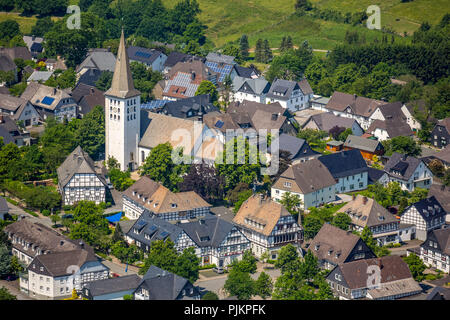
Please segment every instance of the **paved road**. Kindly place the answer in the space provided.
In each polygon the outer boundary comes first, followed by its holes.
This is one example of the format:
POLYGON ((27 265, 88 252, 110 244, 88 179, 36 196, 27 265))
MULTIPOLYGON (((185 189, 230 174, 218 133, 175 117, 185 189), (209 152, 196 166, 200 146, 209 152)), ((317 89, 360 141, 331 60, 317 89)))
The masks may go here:
POLYGON ((138 274, 138 268, 132 266, 128 266, 128 269, 126 273, 125 271, 126 265, 121 263, 113 262, 106 260, 102 259, 102 261, 101 261, 104 265, 110 269, 110 273, 116 273, 120 275, 121 276, 133 274, 138 274))
POLYGON ((20 293, 19 284, 19 279, 18 279, 15 281, 9 282, 5 280, 0 280, 0 288, 3 287, 7 288, 8 291, 12 294, 16 296, 18 300, 35 300, 27 295, 21 292, 20 293))
POLYGON ((24 211, 23 209, 8 202, 7 201, 8 206, 10 209, 9 214, 14 215, 20 216, 21 215, 28 217, 35 222, 38 222, 42 224, 51 228, 53 224, 53 223, 50 218, 43 216, 35 217, 24 211))

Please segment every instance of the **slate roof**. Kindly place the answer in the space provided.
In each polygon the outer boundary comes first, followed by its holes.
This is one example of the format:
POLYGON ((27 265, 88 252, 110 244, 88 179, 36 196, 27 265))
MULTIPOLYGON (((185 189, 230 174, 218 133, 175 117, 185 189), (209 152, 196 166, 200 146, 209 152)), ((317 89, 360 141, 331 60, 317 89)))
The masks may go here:
POLYGON ((426 247, 428 244, 428 240, 431 236, 434 240, 436 240, 439 252, 450 256, 450 230, 449 226, 444 228, 432 230, 427 236, 427 240, 420 246, 427 248, 426 247))
POLYGON ((448 166, 449 164, 450 166, 450 144, 449 144, 442 150, 437 153, 433 154, 432 158, 433 157, 441 161, 448 166))
POLYGON ((387 162, 383 170, 390 175, 403 180, 408 180, 413 174, 416 169, 423 160, 418 159, 414 157, 405 155, 395 152, 394 152, 387 162), (394 173, 391 171, 393 170, 401 174, 394 173))
POLYGON ((437 125, 445 127, 448 133, 450 134, 450 117, 448 117, 446 118, 438 121, 437 125))
POLYGON ((204 95, 200 95, 175 101, 169 101, 162 106, 160 113, 184 119, 188 118, 193 117, 194 120, 197 120, 196 114, 202 115, 206 114, 210 112, 219 112, 219 109, 213 105, 210 101, 209 95, 205 94, 204 95), (192 109, 194 112, 192 116, 188 117, 187 112, 192 109))
POLYGON ((374 153, 379 145, 382 144, 377 140, 364 138, 357 136, 353 135, 349 135, 346 140, 344 144, 344 147, 348 147, 374 153))
POLYGON ((174 242, 175 242, 177 238, 183 231, 183 229, 176 225, 168 222, 162 219, 156 217, 152 217, 152 214, 148 210, 144 210, 144 211, 129 230, 125 234, 129 237, 139 242, 150 246, 153 241, 166 239, 167 238, 174 242), (167 237, 163 237, 160 235, 164 232, 167 233, 167 237), (137 229, 139 233, 135 233, 134 229, 137 229), (147 239, 146 235, 151 238, 147 239))
POLYGON ((399 136, 410 136, 414 135, 414 134, 407 122, 402 120, 398 118, 388 119, 384 121, 378 120, 374 120, 367 130, 366 132, 373 134, 376 129, 381 129, 385 130, 388 134, 390 139, 399 136))
POLYGON ((76 69, 77 72, 81 71, 84 68, 90 68, 97 69, 101 71, 109 71, 114 72, 116 62, 116 58, 113 53, 105 49, 94 49, 89 51, 87 56, 85 59, 76 69))
POLYGON ((8 72, 9 71, 15 70, 16 66, 14 62, 9 56, 5 55, 0 55, 0 71, 8 72))
MULTIPOLYGON (((310 152, 299 154, 299 153, 304 146, 308 143, 303 139, 298 138, 294 136, 286 134, 280 134, 278 138, 273 141, 271 145, 273 145, 278 139, 279 151, 286 151, 290 153, 289 159, 299 158, 306 157, 319 154, 321 154, 311 149, 307 150, 310 152)), ((271 146, 269 146, 268 151, 270 154, 271 150, 271 146)))
POLYGON ((63 90, 51 87, 35 82, 31 82, 27 87, 23 93, 22 92, 21 98, 28 100, 34 105, 38 106, 44 109, 51 110, 53 111, 59 103, 61 99, 66 99, 71 98, 70 94, 63 90), (44 104, 43 102, 46 97, 54 99, 50 104, 44 104))
POLYGON ((326 260, 331 262, 336 265, 344 263, 360 240, 360 237, 349 231, 345 231, 328 223, 323 224, 323 225, 310 244, 309 248, 314 255, 320 260, 326 260), (316 250, 316 245, 318 245, 318 250, 316 250), (331 255, 327 254, 331 251, 331 255))
POLYGON ((157 50, 134 46, 130 46, 127 48, 127 52, 129 59, 146 63, 151 64, 162 54, 161 52, 157 50))
MULTIPOLYGON (((9 234, 14 235, 32 244, 33 247, 39 247, 43 253, 52 252, 72 251, 80 248, 77 241, 71 240, 59 234, 54 230, 40 223, 34 223, 28 218, 23 218, 5 227, 3 230, 9 234)), ((21 245, 17 244, 19 250, 24 252, 32 256, 36 256, 36 251, 34 251, 30 248, 25 248, 21 245)))
POLYGON ((58 178, 58 183, 61 190, 67 185, 75 174, 91 173, 96 175, 105 186, 107 185, 104 175, 98 173, 96 169, 95 164, 91 157, 78 145, 72 152, 58 168, 57 170, 58 178))
POLYGON ((81 107, 80 113, 84 115, 91 111, 95 106, 99 105, 104 107, 105 103, 104 92, 92 86, 87 85, 83 83, 78 83, 76 87, 72 90, 72 96, 77 104, 81 107))
POLYGON ((286 188, 282 184, 280 178, 285 178, 294 180, 300 192, 306 194, 328 187, 333 187, 336 183, 335 179, 325 165, 317 159, 313 159, 302 163, 298 163, 289 167, 286 171, 281 174, 279 180, 277 180, 272 188, 285 190, 286 188))
POLYGON ((263 78, 258 78, 254 79, 244 79, 244 80, 240 86, 239 85, 239 81, 241 80, 234 80, 237 86, 233 88, 235 92, 241 91, 242 92, 251 93, 257 95, 261 95, 265 94, 269 91, 270 87, 270 83, 266 80, 263 78))
POLYGON ((335 115, 331 112, 323 112, 325 113, 316 114, 310 117, 308 121, 307 120, 304 126, 312 120, 318 126, 319 130, 322 130, 328 132, 335 126, 341 127, 348 128, 352 129, 355 122, 359 125, 357 121, 353 119, 345 117, 340 117, 335 115))
POLYGON ((106 72, 107 71, 102 71, 98 69, 90 68, 80 76, 77 83, 80 84, 80 83, 91 86, 95 86, 95 84, 99 79, 104 72, 106 72))
POLYGON ((28 269, 38 273, 40 272, 39 269, 32 267, 36 264, 44 266, 44 273, 49 275, 53 277, 65 276, 73 273, 67 268, 70 266, 77 266, 81 268, 85 263, 99 261, 92 250, 76 249, 76 250, 52 253, 48 254, 39 255, 35 257, 28 267, 28 269))
POLYGON ((208 215, 201 219, 197 221, 187 223, 183 223, 179 225, 194 242, 200 247, 209 247, 218 248, 225 239, 234 226, 233 224, 225 220, 219 218, 213 215, 208 215))
POLYGON ((7 110, 14 113, 21 107, 26 105, 28 101, 19 97, 16 97, 9 94, 1 94, 0 92, 0 108, 3 109, 7 110))
POLYGON ((361 173, 369 171, 367 165, 359 150, 354 149, 352 150, 348 150, 321 156, 318 158, 328 169, 334 178, 340 178, 361 173))
POLYGON ((184 62, 194 58, 194 56, 187 54, 174 51, 170 53, 164 64, 165 67, 172 67, 176 65, 176 64, 180 62, 184 62))
POLYGON ((268 104, 261 103, 253 101, 244 100, 241 102, 238 101, 230 104, 227 109, 227 113, 240 112, 243 110, 251 117, 259 110, 262 110, 274 114, 280 114, 284 116, 289 115, 289 112, 284 108, 283 108, 279 102, 268 104))
POLYGON ((411 207, 415 207, 417 211, 425 221, 430 221, 438 217, 444 217, 445 220, 446 212, 444 209, 435 197, 433 196, 423 199, 407 207, 403 213, 407 212, 411 207))
POLYGON ((0 196, 0 213, 5 213, 9 212, 9 209, 6 199, 0 196))
POLYGON ((268 98, 272 98, 276 100, 289 100, 291 96, 293 91, 300 88, 298 83, 294 81, 285 80, 281 79, 275 79, 272 83, 272 84, 269 91, 266 96, 268 98), (274 92, 281 93, 281 95, 277 94, 274 94, 274 92))
POLYGON ((84 288, 88 290, 91 296, 94 297, 100 296, 113 293, 126 291, 131 290, 135 290, 138 286, 142 280, 138 275, 132 274, 133 275, 128 275, 106 279, 93 281, 87 283, 84 288))
POLYGON ((355 199, 350 201, 341 208, 336 212, 346 213, 352 220, 352 224, 358 226, 362 228, 366 227, 374 227, 379 225, 398 222, 398 220, 386 209, 373 199, 365 197, 361 195, 357 195, 355 199), (366 202, 364 205, 364 200, 366 202))
POLYGON ((345 93, 335 91, 330 99, 327 104, 326 108, 333 110, 343 112, 349 107, 351 108, 353 114, 368 117, 381 105, 386 103, 382 101, 345 93))
POLYGON ((374 184, 374 183, 379 181, 379 179, 386 173, 382 170, 377 169, 370 167, 368 167, 368 184, 374 184))
POLYGON ((154 213, 159 214, 170 212, 192 210, 198 208, 210 207, 211 205, 206 202, 197 194, 193 191, 173 193, 168 189, 146 176, 143 176, 131 186, 124 191, 123 195, 154 213), (176 204, 176 208, 172 206, 176 204))
POLYGON ((0 126, 0 135, 3 139, 3 142, 5 145, 11 143, 16 143, 16 141, 14 137, 9 133, 9 131, 4 128, 5 127, 0 126))
MULTIPOLYGON (((408 266, 399 255, 390 255, 378 258, 365 259, 344 263, 335 268, 339 268, 345 280, 349 286, 349 289, 367 288, 367 271, 370 266, 379 266, 381 273, 380 284, 385 284, 387 283, 401 280, 412 279, 412 276, 408 266)), ((416 283, 415 290, 421 291, 421 287, 416 283)))
POLYGON ((54 71, 34 71, 32 75, 26 80, 29 81, 41 81, 45 82, 46 81, 52 76, 53 72, 54 71))
POLYGON ((26 44, 29 50, 31 50, 31 46, 35 43, 39 43, 40 44, 42 43, 44 39, 42 37, 30 36, 23 36, 23 40, 26 44))
POLYGON ((252 78, 253 76, 257 76, 257 75, 256 71, 252 68, 243 67, 238 65, 235 65, 234 67, 238 76, 244 78, 252 78))
POLYGON ((141 282, 138 287, 140 288, 143 287, 147 289, 149 293, 149 300, 176 300, 180 295, 185 287, 191 283, 188 280, 184 278, 167 271, 163 270, 152 265, 144 276, 141 282))
POLYGON ((450 288, 440 287, 434 287, 432 291, 428 294, 426 299, 429 300, 450 300, 450 288))
POLYGON ((218 53, 213 52, 209 52, 207 56, 206 55, 206 60, 209 61, 218 63, 231 64, 235 64, 234 60, 235 58, 235 57, 218 53))
POLYGON ((430 188, 428 193, 428 197, 434 196, 442 206, 445 210, 446 212, 450 213, 450 186, 432 184, 430 188))
POLYGON ((233 222, 241 227, 247 228, 267 236, 271 234, 274 228, 281 217, 291 215, 284 206, 268 197, 265 197, 261 194, 254 194, 244 202, 242 204, 239 210, 233 220, 233 222), (246 219, 257 222, 263 226, 262 230, 253 224, 246 223, 246 219))
POLYGON ((314 94, 313 93, 313 91, 307 79, 306 80, 305 78, 298 82, 298 84, 299 86, 304 95, 314 94))
POLYGON ((19 47, 7 48, 0 48, 0 55, 6 55, 10 57, 13 61, 16 59, 20 58, 24 60, 31 60, 32 56, 28 48, 27 47, 17 46, 19 47))

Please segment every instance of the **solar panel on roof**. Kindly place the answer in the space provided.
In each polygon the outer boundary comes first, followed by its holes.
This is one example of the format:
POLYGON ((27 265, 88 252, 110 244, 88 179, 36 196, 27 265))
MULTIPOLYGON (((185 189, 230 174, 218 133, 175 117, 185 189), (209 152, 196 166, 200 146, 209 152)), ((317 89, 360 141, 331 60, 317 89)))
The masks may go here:
POLYGON ((165 231, 163 231, 160 235, 161 238, 164 239, 169 235, 169 233, 165 231))
POLYGON ((223 128, 222 127, 224 124, 224 122, 220 120, 218 120, 215 125, 215 127, 219 128, 223 128))
POLYGON ((54 101, 56 99, 47 96, 42 100, 42 104, 51 105, 54 101))
POLYGON ((139 51, 137 51, 135 55, 141 57, 148 58, 152 55, 150 54, 145 52, 139 51))
POLYGON ((154 234, 158 228, 157 226, 153 225, 151 226, 147 229, 146 234, 148 234, 150 236, 154 234))
POLYGON ((146 109, 151 109, 158 108, 163 106, 168 102, 170 102, 167 100, 153 100, 146 104, 142 104, 141 107, 141 108, 146 109))

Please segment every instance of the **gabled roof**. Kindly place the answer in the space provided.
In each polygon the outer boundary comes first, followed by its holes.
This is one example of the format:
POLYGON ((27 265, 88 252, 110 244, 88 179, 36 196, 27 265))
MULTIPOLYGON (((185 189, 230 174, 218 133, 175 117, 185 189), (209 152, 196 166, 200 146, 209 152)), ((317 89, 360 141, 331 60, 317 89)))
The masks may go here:
POLYGON ((319 129, 328 132, 335 126, 352 129, 354 124, 356 123, 360 126, 356 120, 350 118, 344 117, 340 117, 335 115, 331 112, 323 112, 325 113, 316 114, 310 117, 304 125, 305 125, 310 121, 314 121, 319 129))
POLYGON ((24 60, 31 60, 32 58, 31 54, 28 48, 26 47, 18 46, 20 47, 6 48, 0 48, 0 55, 6 55, 10 57, 13 61, 16 59, 20 58, 24 60))
POLYGON ((345 112, 349 106, 352 114, 368 117, 381 105, 386 103, 382 101, 359 96, 335 91, 326 106, 329 109, 342 112, 345 112))
POLYGON ((368 167, 368 184, 373 184, 379 181, 380 178, 385 174, 387 174, 382 170, 377 169, 370 167, 368 167))
POLYGON ((95 49, 89 51, 87 56, 83 62, 76 67, 76 72, 80 72, 84 68, 90 68, 97 69, 101 71, 107 71, 114 72, 116 63, 116 58, 113 53, 105 49, 95 49))
POLYGON ((197 194, 193 191, 173 193, 168 189, 146 176, 143 176, 131 186, 124 191, 123 195, 156 214, 161 214, 171 212, 192 210, 198 208, 210 207, 211 205, 206 202, 197 194))
POLYGON ((427 238, 427 240, 420 246, 426 248, 429 244, 429 239, 434 239, 437 243, 437 248, 442 254, 449 255, 450 257, 450 228, 448 227, 443 227, 445 228, 437 229, 433 230, 428 233, 427 238))
POLYGON ((237 74, 237 76, 245 78, 251 78, 257 76, 257 75, 256 71, 252 68, 248 68, 237 65, 234 66, 237 74))
POLYGON ((305 162, 296 164, 289 167, 286 171, 281 174, 280 179, 275 182, 272 188, 285 190, 287 188, 282 185, 281 178, 293 179, 301 193, 306 194, 328 187, 334 186, 336 182, 331 173, 323 163, 316 159, 312 159, 305 162))
POLYGON ((450 134, 450 117, 438 121, 437 125, 442 126, 446 128, 448 134, 450 134))
POLYGON ((254 194, 242 204, 233 221, 233 222, 242 227, 248 228, 253 230, 266 236, 270 235, 281 217, 290 216, 290 214, 284 206, 268 197, 265 197, 261 194, 254 194), (258 223, 262 228, 257 227, 254 223, 247 223, 246 220, 258 223))
POLYGON ((176 65, 176 64, 180 62, 184 62, 194 58, 194 56, 187 54, 174 51, 170 53, 164 64, 165 67, 172 67, 176 65))
POLYGON ((314 94, 313 93, 313 91, 307 79, 305 78, 298 82, 298 84, 299 86, 304 95, 314 94))
POLYGON ((54 71, 34 71, 27 80, 28 81, 46 81, 52 76, 53 72, 54 71))
POLYGON ((72 151, 72 152, 65 160, 57 170, 58 178, 58 183, 62 189, 67 185, 75 174, 95 174, 105 186, 107 185, 104 176, 98 173, 97 173, 94 161, 91 158, 80 146, 79 146, 72 151))
POLYGON ((373 134, 376 129, 381 129, 387 132, 390 139, 399 136, 410 136, 414 135, 414 134, 410 127, 405 120, 395 117, 397 118, 390 118, 384 121, 380 120, 374 120, 366 132, 373 134))
POLYGON ((419 165, 423 161, 414 157, 394 152, 384 167, 384 171, 390 175, 394 176, 399 179, 408 180, 412 176, 416 169, 419 165))
POLYGON ((80 76, 77 83, 80 84, 80 83, 91 86, 95 86, 95 84, 99 79, 104 72, 110 72, 108 71, 102 71, 98 69, 90 68, 80 76))
MULTIPOLYGON (((315 154, 319 154, 318 152, 311 150, 312 151, 305 154, 298 154, 305 144, 307 145, 307 142, 303 139, 298 138, 294 136, 286 134, 280 134, 278 138, 274 140, 271 144, 271 146, 275 144, 278 139, 278 145, 280 151, 286 151, 290 153, 289 159, 293 159, 298 156, 300 158, 305 156, 309 156, 315 154)), ((268 152, 270 153, 271 148, 269 145, 268 152)))
POLYGON ((211 52, 206 56, 206 60, 212 62, 228 64, 235 64, 234 60, 235 58, 235 57, 227 55, 226 55, 219 53, 211 52))
POLYGON ((367 165, 359 150, 355 149, 344 151, 321 156, 318 158, 328 169, 334 178, 340 178, 348 176, 357 174, 368 171, 367 165))
POLYGON ((430 221, 436 218, 437 217, 441 217, 443 216, 445 220, 446 212, 444 209, 438 201, 434 196, 432 196, 425 199, 423 199, 413 204, 407 208, 405 210, 403 214, 408 211, 410 207, 415 207, 417 211, 425 221, 430 221))
POLYGON ((0 196, 0 213, 6 213, 10 210, 9 209, 6 199, 0 196))
POLYGON ((298 83, 294 81, 279 79, 275 79, 272 84, 269 91, 266 96, 268 98, 272 98, 278 100, 289 100, 291 96, 293 91, 300 88, 298 83))
POLYGON ((200 247, 209 247, 218 248, 225 239, 229 233, 235 226, 231 223, 212 215, 207 215, 206 217, 192 222, 187 223, 183 223, 179 225, 190 238, 200 247))
POLYGON ((236 92, 237 91, 250 92, 256 95, 261 95, 265 94, 269 91, 270 87, 270 83, 266 80, 263 78, 257 78, 255 79, 245 79, 245 80, 239 88, 234 88, 236 92))
POLYGON ((27 104, 29 102, 25 99, 21 99, 23 98, 13 96, 9 94, 1 94, 0 92, 0 108, 3 109, 10 111, 15 113, 20 107, 27 104))
POLYGON ((148 210, 144 210, 144 211, 129 229, 126 233, 127 236, 139 242, 150 246, 153 241, 169 239, 174 243, 183 231, 183 229, 176 225, 168 222, 164 220, 153 216, 148 210), (139 232, 137 233, 135 232, 135 228, 139 232))
POLYGON ((442 287, 434 287, 432 291, 428 294, 426 300, 450 300, 450 288, 442 287))
MULTIPOLYGON (((339 268, 342 275, 349 286, 349 289, 368 288, 367 271, 370 266, 376 266, 380 268, 380 284, 385 284, 387 283, 401 280, 412 279, 412 276, 408 266, 399 255, 390 255, 378 258, 365 259, 344 263, 335 268, 339 268)), ((415 290, 421 290, 421 288, 416 282, 415 290)))
POLYGON ((337 265, 345 262, 355 247, 361 239, 356 235, 349 231, 345 231, 328 223, 325 223, 314 238, 309 246, 309 248, 314 255, 320 260, 327 260, 337 265))
POLYGON ((53 111, 62 99, 70 99, 72 98, 70 94, 63 90, 51 87, 35 82, 31 82, 22 94, 21 98, 28 100, 34 105, 38 106, 44 109, 51 110, 53 111))
POLYGON ((186 279, 170 272, 163 270, 152 265, 144 276, 138 288, 144 288, 148 290, 150 300, 175 300, 179 297, 183 290, 186 286, 190 286, 190 282, 186 279))
POLYGON ((238 101, 230 104, 227 109, 227 113, 234 113, 234 112, 238 113, 244 111, 249 114, 251 118, 258 110, 262 110, 269 113, 274 114, 279 114, 285 116, 289 113, 285 108, 283 108, 279 102, 268 104, 261 103, 254 101, 243 100, 242 103, 238 101))
POLYGON ((357 136, 353 135, 349 135, 346 140, 343 147, 347 147, 361 150, 374 153, 379 145, 383 148, 381 143, 377 140, 364 138, 357 136))
POLYGON ((131 71, 128 57, 125 45, 125 39, 123 29, 122 32, 117 55, 117 59, 115 62, 115 67, 111 85, 110 89, 105 93, 105 96, 110 96, 122 98, 127 98, 136 96, 140 95, 140 90, 135 89, 131 71))
MULTIPOLYGON (((52 253, 48 254, 39 255, 35 257, 28 267, 28 270, 35 272, 40 273, 40 269, 38 269, 39 266, 43 266, 44 270, 43 272, 53 277, 58 277, 62 276, 71 275, 72 271, 69 267, 73 266, 77 266, 80 268, 85 264, 89 262, 94 262, 99 261, 92 250, 76 249, 76 250, 52 253), (34 268, 35 265, 39 265, 38 266, 34 268)), ((105 270, 108 268, 103 266, 105 270)))
POLYGON ((428 197, 434 196, 442 206, 444 208, 446 212, 450 212, 450 186, 432 184, 430 188, 428 193, 428 197))
POLYGON ((152 63, 163 53, 157 50, 134 46, 129 46, 127 49, 127 53, 130 60, 133 60, 151 64, 152 63))
MULTIPOLYGON (((210 101, 209 95, 205 94, 204 95, 200 95, 175 101, 169 101, 162 106, 160 113, 167 115, 185 119, 190 118, 186 113, 191 110, 194 111, 192 116, 197 115, 203 115, 212 112, 219 112, 219 109, 213 105, 210 101)), ((197 120, 197 117, 191 119, 197 120)))
POLYGON ((86 283, 85 287, 89 292, 92 297, 95 297, 113 293, 126 291, 131 290, 135 290, 138 286, 142 280, 140 277, 134 274, 130 274, 132 275, 128 275, 117 277, 100 280, 93 281, 86 283))
POLYGON ((350 201, 341 208, 336 212, 346 213, 352 220, 352 224, 356 225, 362 228, 367 227, 373 227, 378 225, 399 222, 393 215, 377 202, 373 199, 368 198, 361 195, 357 195, 355 199, 350 201))

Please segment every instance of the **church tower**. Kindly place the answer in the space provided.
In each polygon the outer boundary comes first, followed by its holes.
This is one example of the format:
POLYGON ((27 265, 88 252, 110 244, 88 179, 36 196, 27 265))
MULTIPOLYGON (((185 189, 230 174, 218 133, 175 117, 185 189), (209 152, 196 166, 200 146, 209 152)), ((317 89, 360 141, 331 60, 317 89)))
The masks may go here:
POLYGON ((105 158, 107 162, 109 157, 114 157, 120 164, 120 169, 124 171, 128 169, 133 171, 137 169, 138 158, 138 146, 140 135, 140 92, 134 88, 134 86, 125 44, 124 32, 122 31, 111 88, 105 94, 105 158))

